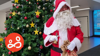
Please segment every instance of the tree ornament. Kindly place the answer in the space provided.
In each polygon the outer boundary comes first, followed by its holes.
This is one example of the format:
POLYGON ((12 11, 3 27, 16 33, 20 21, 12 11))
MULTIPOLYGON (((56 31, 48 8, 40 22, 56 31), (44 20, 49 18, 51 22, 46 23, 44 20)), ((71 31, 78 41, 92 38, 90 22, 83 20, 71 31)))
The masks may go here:
POLYGON ((36 4, 39 5, 39 3, 36 4))
POLYGON ((30 0, 25 0, 28 2, 30 0))
POLYGON ((40 45, 40 49, 43 49, 43 47, 44 46, 40 45))
POLYGON ((37 16, 36 14, 36 18, 39 18, 38 14, 37 16))
POLYGON ((43 16, 42 16, 43 18, 45 17, 43 16))
POLYGON ((0 47, 2 44, 3 43, 0 43, 0 47))
POLYGON ((37 10, 35 13, 36 13, 36 15, 40 16, 40 13, 42 13, 37 10))
POLYGON ((20 12, 18 12, 18 15, 20 15, 20 12))
POLYGON ((39 34, 42 34, 42 32, 39 32, 39 34))
POLYGON ((10 56, 11 52, 11 51, 9 51, 8 53, 10 56))
POLYGON ((20 6, 15 7, 18 9, 19 7, 20 6))
POLYGON ((24 19, 26 20, 27 18, 25 15, 24 19))
POLYGON ((31 4, 31 2, 28 3, 31 4))
POLYGON ((15 0, 15 3, 18 3, 18 0, 15 0))
POLYGON ((45 0, 48 1, 50 0, 45 0))
POLYGON ((12 12, 9 13, 12 14, 12 12))
POLYGON ((42 0, 38 0, 36 1, 40 1, 42 0))
POLYGON ((12 11, 12 16, 15 16, 16 14, 15 10, 13 13, 12 11))
POLYGON ((6 39, 6 37, 3 38, 6 39))
POLYGON ((37 36, 39 31, 37 31, 37 29, 34 31, 36 36, 37 33, 37 36))
POLYGON ((7 28, 4 29, 7 30, 7 28))
POLYGON ((28 50, 31 50, 31 46, 28 46, 28 50))
POLYGON ((43 7, 43 10, 45 10, 45 7, 43 7))
POLYGON ((27 23, 26 27, 28 28, 29 26, 27 23))
POLYGON ((14 7, 14 4, 13 5, 14 7))
POLYGON ((5 56, 3 53, 2 56, 5 56))
POLYGON ((17 27, 18 30, 21 28, 17 27))
MULTIPOLYGON (((0 37, 0 42, 4 40, 2 39, 4 38, 0 37)), ((1 45, 1 44, 0 43, 0 45, 1 45)))
POLYGON ((10 19, 13 17, 9 16, 10 19))
POLYGON ((39 10, 41 6, 39 4, 38 8, 39 10))
POLYGON ((12 53, 14 53, 13 50, 12 53))
POLYGON ((30 25, 31 25, 31 28, 34 27, 35 23, 32 22, 30 25))
POLYGON ((50 11, 51 12, 53 12, 52 8, 50 11))
POLYGON ((3 45, 1 45, 1 48, 3 48, 3 45))
POLYGON ((16 6, 16 4, 13 5, 16 6))

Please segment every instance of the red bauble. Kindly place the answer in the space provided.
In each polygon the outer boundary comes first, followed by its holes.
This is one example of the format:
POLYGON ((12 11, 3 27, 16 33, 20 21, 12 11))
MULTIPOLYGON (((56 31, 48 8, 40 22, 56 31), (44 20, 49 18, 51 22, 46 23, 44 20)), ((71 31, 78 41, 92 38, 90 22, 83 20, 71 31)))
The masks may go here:
POLYGON ((9 51, 8 53, 10 56, 11 52, 11 51, 9 51))
POLYGON ((37 5, 39 4, 38 2, 37 5))
POLYGON ((52 8, 50 11, 51 12, 53 12, 52 8))
POLYGON ((26 20, 27 18, 25 15, 24 19, 26 20))
POLYGON ((55 6, 53 5, 52 5, 53 7, 55 6))
POLYGON ((7 28, 4 29, 7 30, 7 28))
POLYGON ((12 14, 12 12, 9 13, 12 14))
POLYGON ((25 0, 28 1, 30 0, 25 0))
POLYGON ((1 46, 3 44, 1 43, 0 43, 1 46))
POLYGON ((18 8, 19 8, 19 6, 15 7, 18 8))
POLYGON ((6 39, 6 37, 3 38, 6 39))
POLYGON ((13 5, 14 7, 14 4, 13 5))
POLYGON ((43 49, 43 46, 41 44, 40 49, 43 49))
POLYGON ((9 16, 10 19, 13 17, 9 16))
POLYGON ((36 18, 39 18, 39 15, 36 15, 36 18))

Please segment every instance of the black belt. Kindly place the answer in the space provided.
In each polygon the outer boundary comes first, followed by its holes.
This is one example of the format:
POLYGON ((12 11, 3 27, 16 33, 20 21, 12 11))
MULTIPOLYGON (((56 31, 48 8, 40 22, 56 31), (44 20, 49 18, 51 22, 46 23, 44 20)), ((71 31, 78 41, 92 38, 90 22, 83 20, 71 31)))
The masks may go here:
POLYGON ((61 53, 64 52, 60 49, 62 48, 59 48, 52 46, 52 50, 56 51, 57 52, 61 53))

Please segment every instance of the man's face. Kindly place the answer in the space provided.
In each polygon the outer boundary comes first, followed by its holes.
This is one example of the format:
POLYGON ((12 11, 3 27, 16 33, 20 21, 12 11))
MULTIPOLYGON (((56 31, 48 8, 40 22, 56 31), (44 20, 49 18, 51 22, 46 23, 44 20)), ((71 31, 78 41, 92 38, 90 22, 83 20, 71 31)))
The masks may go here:
POLYGON ((64 5, 60 10, 59 12, 64 11, 69 9, 68 6, 64 5))

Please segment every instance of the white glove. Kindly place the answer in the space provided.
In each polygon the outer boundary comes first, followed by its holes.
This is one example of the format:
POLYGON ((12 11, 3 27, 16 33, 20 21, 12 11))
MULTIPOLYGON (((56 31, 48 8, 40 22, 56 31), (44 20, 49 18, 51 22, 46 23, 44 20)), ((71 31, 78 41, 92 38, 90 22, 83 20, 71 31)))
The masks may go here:
POLYGON ((57 37, 59 36, 51 36, 51 39, 50 37, 49 42, 56 41, 54 40, 58 41, 57 37))
POLYGON ((68 50, 73 51, 75 47, 75 43, 72 41, 67 47, 68 50))

